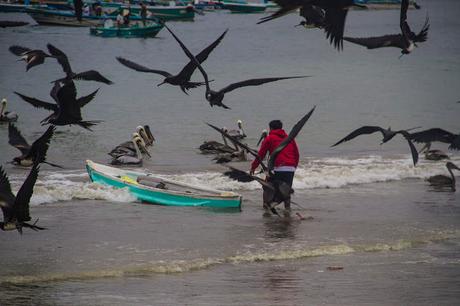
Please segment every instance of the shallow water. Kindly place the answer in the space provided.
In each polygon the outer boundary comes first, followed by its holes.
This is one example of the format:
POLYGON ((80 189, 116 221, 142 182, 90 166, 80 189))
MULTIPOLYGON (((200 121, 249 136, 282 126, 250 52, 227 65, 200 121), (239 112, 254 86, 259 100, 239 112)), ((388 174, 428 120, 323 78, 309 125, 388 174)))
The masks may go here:
MULTIPOLYGON (((241 15, 216 12, 197 17, 195 21, 171 23, 171 27, 195 53, 229 27, 229 33, 204 64, 217 89, 243 79, 271 76, 312 75, 307 79, 281 81, 254 88, 245 88, 226 94, 225 102, 233 109, 211 108, 204 99, 202 89, 191 90, 189 97, 173 86, 155 86, 162 81, 161 76, 138 73, 119 64, 114 57, 122 56, 150 67, 178 72, 187 60, 167 31, 163 31, 154 39, 103 39, 90 36, 87 29, 35 26, 0 30, 1 94, 9 99, 9 109, 20 114, 18 126, 27 140, 32 141, 44 131, 38 122, 48 114, 19 100, 14 91, 49 101, 50 81, 61 77, 62 69, 51 60, 25 73, 25 67, 5 47, 14 44, 43 49, 48 41, 68 53, 74 71, 96 69, 116 83, 110 86, 87 82, 77 83, 78 94, 83 95, 102 87, 95 99, 84 108, 83 115, 86 120, 104 120, 92 133, 77 127, 60 127, 49 150, 48 160, 66 166, 63 171, 43 165, 31 203, 31 214, 47 231, 1 234, 0 305, 36 304, 51 305, 218 305, 241 304, 269 305, 354 304, 457 304, 459 299, 460 203, 458 193, 432 188, 423 180, 431 175, 447 173, 443 163, 423 160, 414 168, 404 139, 398 137, 381 147, 379 135, 364 136, 330 149, 330 145, 361 125, 376 125, 398 129, 420 126, 424 128, 439 127, 458 133, 460 61, 458 37, 460 5, 455 1, 440 1, 424 1, 422 10, 409 12, 409 21, 415 32, 421 27, 428 10, 431 24, 429 39, 411 54, 400 59, 398 50, 386 49, 369 51, 347 43, 340 54, 329 45, 321 31, 292 28, 299 18, 293 14, 262 25, 255 25, 260 15, 241 15), (264 216, 260 201, 260 188, 257 183, 245 184, 230 181, 221 174, 224 168, 213 163, 210 157, 199 154, 197 148, 204 140, 218 139, 217 134, 205 125, 205 121, 232 128, 238 119, 243 120, 250 145, 254 145, 269 120, 279 117, 288 128, 315 104, 317 109, 297 139, 301 153, 301 163, 294 182, 296 205, 290 217, 264 216), (126 141, 138 124, 149 124, 157 140, 142 168, 184 182, 239 192, 244 198, 242 211, 223 211, 200 208, 164 207, 137 203, 125 190, 115 190, 90 183, 84 171, 84 159, 108 163, 107 152, 118 143, 126 141), (300 221, 296 212, 314 219, 300 221), (338 271, 327 267, 344 267, 338 271)), ((351 12, 347 22, 347 35, 365 36, 398 33, 399 10, 351 12)), ((4 163, 19 153, 7 144, 7 126, 0 126, 0 161, 7 171, 15 192, 28 172, 4 163)), ((26 16, 1 14, 1 19, 30 19, 26 16)), ((452 161, 460 163, 459 153, 449 151, 452 161)), ((247 169, 248 163, 237 163, 238 168, 247 169)))

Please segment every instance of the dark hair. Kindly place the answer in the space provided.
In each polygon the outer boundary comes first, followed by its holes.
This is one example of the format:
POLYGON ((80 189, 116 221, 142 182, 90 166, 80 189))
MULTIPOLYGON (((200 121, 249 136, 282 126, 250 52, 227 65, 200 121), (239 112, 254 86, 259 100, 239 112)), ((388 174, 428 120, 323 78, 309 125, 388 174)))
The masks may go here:
POLYGON ((269 128, 273 130, 274 129, 282 129, 283 126, 281 121, 279 120, 271 120, 269 124, 269 128))

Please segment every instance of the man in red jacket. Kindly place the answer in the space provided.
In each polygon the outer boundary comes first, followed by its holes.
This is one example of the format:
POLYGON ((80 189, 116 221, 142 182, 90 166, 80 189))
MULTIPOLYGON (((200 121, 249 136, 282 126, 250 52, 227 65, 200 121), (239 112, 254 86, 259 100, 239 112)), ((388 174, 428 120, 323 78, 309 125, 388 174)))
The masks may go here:
MULTIPOLYGON (((285 182, 292 187, 293 180, 295 171, 299 161, 299 149, 294 139, 278 154, 274 164, 274 176, 270 177, 269 180, 277 180, 285 182)), ((258 152, 258 155, 262 161, 268 151, 270 155, 288 135, 286 133, 282 128, 282 122, 279 120, 274 120, 269 123, 270 132, 268 136, 264 139, 258 152)), ((252 176, 259 165, 259 159, 256 158, 251 165, 250 173, 252 176)), ((290 198, 284 201, 285 209, 290 210, 290 198)))

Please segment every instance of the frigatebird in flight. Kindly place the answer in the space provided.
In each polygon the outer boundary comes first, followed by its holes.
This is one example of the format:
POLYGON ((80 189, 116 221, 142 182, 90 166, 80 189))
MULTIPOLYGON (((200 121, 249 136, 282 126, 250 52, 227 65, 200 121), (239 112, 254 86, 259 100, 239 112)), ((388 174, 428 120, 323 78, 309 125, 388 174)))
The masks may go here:
POLYGON ((101 75, 98 71, 94 70, 90 70, 79 73, 74 73, 70 65, 69 60, 66 54, 62 51, 51 44, 47 44, 47 48, 51 55, 57 59, 58 63, 62 66, 63 70, 66 75, 66 77, 57 80, 52 82, 60 81, 64 83, 73 80, 79 80, 94 81, 104 83, 109 85, 114 83, 101 75))
POLYGON ((343 49, 343 38, 346 16, 350 7, 354 6, 366 8, 366 6, 360 5, 355 3, 354 0, 274 0, 280 7, 280 9, 271 15, 266 17, 261 18, 258 24, 272 20, 285 15, 290 12, 300 8, 304 10, 303 14, 311 12, 313 6, 323 9, 325 13, 324 20, 324 25, 323 27, 327 37, 337 50, 343 49))
POLYGON ((271 82, 277 81, 285 79, 301 78, 310 77, 308 76, 279 77, 278 77, 251 79, 234 83, 233 83, 217 91, 212 90, 209 85, 210 82, 206 73, 199 62, 188 49, 170 29, 165 24, 165 26, 179 44, 183 50, 186 55, 194 62, 195 62, 198 68, 202 73, 205 80, 206 88, 205 99, 210 103, 211 107, 215 105, 222 107, 226 109, 230 109, 228 106, 222 103, 225 94, 238 88, 249 86, 256 86, 271 82))
POLYGON ((345 40, 358 45, 364 46, 368 49, 373 49, 385 47, 393 47, 401 49, 401 56, 412 52, 417 45, 417 43, 425 42, 427 39, 428 31, 430 26, 428 17, 427 17, 424 25, 418 35, 412 32, 407 22, 407 12, 409 4, 409 0, 401 0, 400 24, 401 34, 396 34, 373 37, 362 38, 344 37, 345 40))
POLYGON ((32 49, 26 47, 15 45, 13 45, 9 47, 9 51, 13 53, 15 55, 21 57, 20 61, 24 61, 27 63, 26 70, 27 71, 31 68, 38 65, 43 64, 45 60, 45 58, 50 57, 54 57, 50 55, 41 50, 37 49, 32 50, 32 49))
POLYGON ((9 144, 16 148, 20 151, 22 155, 17 157, 14 157, 12 161, 13 164, 25 167, 29 167, 33 165, 37 161, 35 160, 37 156, 42 156, 43 158, 42 162, 50 165, 54 167, 62 168, 61 166, 51 163, 50 163, 45 160, 46 156, 46 151, 48 150, 49 144, 55 130, 55 126, 51 125, 45 132, 45 133, 36 140, 30 146, 15 125, 10 123, 8 127, 9 144), (44 152, 38 152, 38 150, 44 150, 44 152))
MULTIPOLYGON (((191 82, 190 80, 192 75, 197 67, 197 66, 191 59, 188 63, 178 74, 174 75, 168 72, 163 70, 159 70, 151 69, 121 57, 117 57, 117 60, 122 64, 127 67, 140 72, 152 73, 159 74, 165 77, 162 83, 158 84, 158 86, 167 83, 173 85, 179 86, 184 93, 188 95, 187 90, 206 84, 202 82, 191 82)), ((196 55, 196 58, 200 64, 207 59, 209 55, 214 49, 221 41, 224 37, 228 30, 225 30, 223 34, 215 41, 196 55)))
MULTIPOLYGON (((418 161, 418 154, 417 150, 411 140, 411 136, 408 131, 412 129, 394 131, 390 129, 392 128, 385 129, 378 126, 364 126, 355 130, 345 137, 333 145, 331 146, 333 147, 345 142, 349 141, 360 135, 371 134, 376 132, 380 132, 383 136, 382 142, 381 144, 385 143, 392 139, 392 138, 398 134, 402 134, 408 143, 411 151, 414 167, 418 161)), ((414 129, 416 128, 411 128, 414 129)))
POLYGON ((449 149, 454 150, 460 150, 460 134, 455 134, 440 128, 433 128, 428 130, 412 133, 410 135, 410 139, 417 143, 423 143, 427 144, 433 142, 440 142, 449 144, 449 149))

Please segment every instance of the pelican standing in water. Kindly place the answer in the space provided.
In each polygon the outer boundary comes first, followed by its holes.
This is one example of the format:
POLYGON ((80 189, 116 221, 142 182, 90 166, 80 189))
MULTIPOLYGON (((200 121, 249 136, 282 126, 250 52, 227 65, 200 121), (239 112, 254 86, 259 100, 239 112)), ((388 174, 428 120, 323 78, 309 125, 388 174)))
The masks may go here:
POLYGON ((237 120, 237 125, 238 129, 236 129, 228 130, 227 133, 231 136, 239 140, 240 140, 247 137, 243 129, 243 124, 242 120, 237 120))
POLYGON ((146 144, 143 138, 136 132, 132 134, 132 137, 130 141, 127 141, 118 145, 108 153, 111 156, 115 158, 124 155, 132 156, 136 156, 136 150, 135 143, 138 143, 139 151, 140 149, 141 153, 146 154, 150 157, 151 157, 146 147, 146 144))
POLYGON ((436 149, 431 150, 431 142, 427 142, 423 148, 418 152, 420 153, 424 153, 425 159, 430 160, 434 160, 436 161, 446 159, 450 159, 448 155, 444 152, 440 150, 436 149))
POLYGON ((6 111, 7 105, 7 99, 5 98, 3 98, 1 102, 0 111, 0 123, 5 122, 13 122, 17 121, 18 117, 17 113, 13 112, 10 112, 6 111))
POLYGON ((450 173, 450 177, 445 175, 437 175, 429 177, 427 180, 432 186, 441 187, 451 187, 452 191, 456 191, 456 180, 454 175, 452 171, 453 169, 460 170, 460 168, 451 162, 446 162, 446 167, 449 173, 450 173))
POLYGON ((139 137, 135 137, 137 138, 132 140, 132 141, 135 151, 135 155, 133 156, 130 154, 126 153, 113 158, 110 163, 113 165, 142 165, 143 159, 142 153, 141 152, 139 148, 139 146, 143 146, 142 145, 143 140, 139 137))

